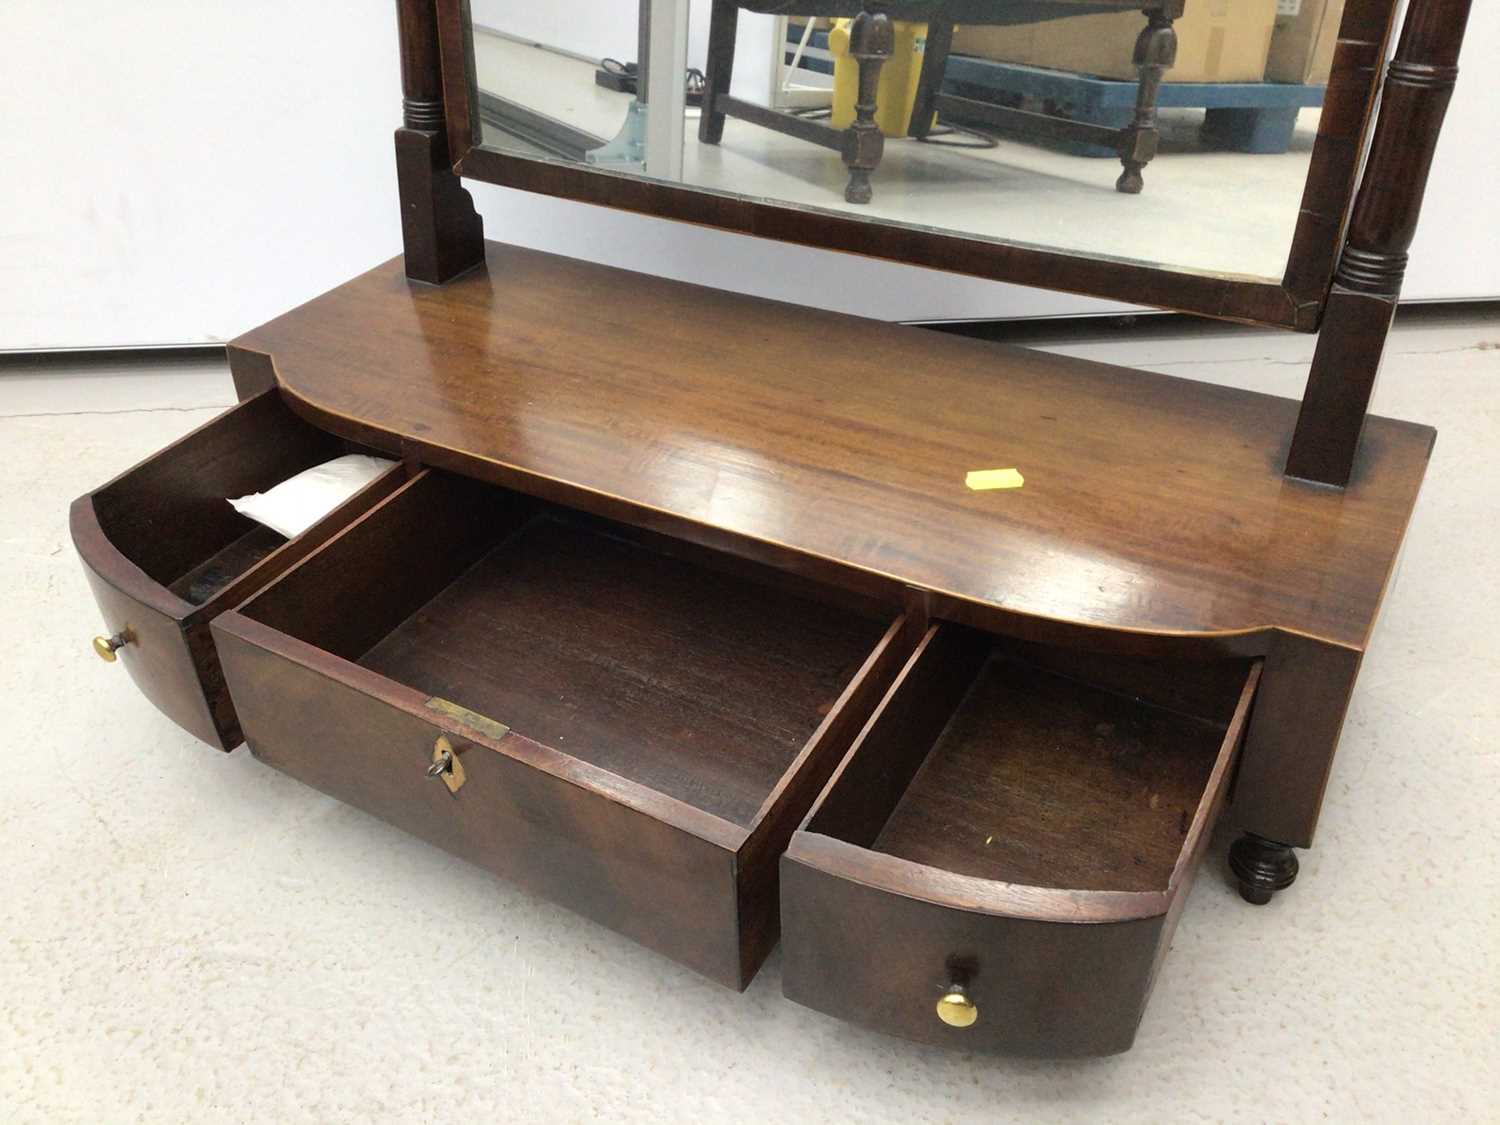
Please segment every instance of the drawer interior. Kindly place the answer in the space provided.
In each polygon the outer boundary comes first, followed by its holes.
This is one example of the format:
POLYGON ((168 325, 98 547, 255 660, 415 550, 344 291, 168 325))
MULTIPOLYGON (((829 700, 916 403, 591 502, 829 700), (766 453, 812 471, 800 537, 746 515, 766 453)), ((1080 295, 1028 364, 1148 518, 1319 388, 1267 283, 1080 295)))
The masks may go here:
POLYGON ((1009 642, 945 623, 931 632, 807 824, 809 830, 931 867, 1000 882, 1080 890, 1159 891, 1170 885, 1251 668, 1246 660, 1200 665, 1090 657, 1009 642))
POLYGON ((292 413, 274 391, 245 402, 110 483, 94 494, 94 506, 101 529, 117 550, 155 581, 194 606, 205 604, 287 542, 283 536, 236 512, 226 499, 262 491, 299 472, 346 453, 369 451, 315 428, 292 413))
POLYGON ((890 624, 891 613, 760 566, 456 477, 430 472, 418 478, 245 606, 241 613, 398 682, 491 718, 532 739, 747 827, 890 624))

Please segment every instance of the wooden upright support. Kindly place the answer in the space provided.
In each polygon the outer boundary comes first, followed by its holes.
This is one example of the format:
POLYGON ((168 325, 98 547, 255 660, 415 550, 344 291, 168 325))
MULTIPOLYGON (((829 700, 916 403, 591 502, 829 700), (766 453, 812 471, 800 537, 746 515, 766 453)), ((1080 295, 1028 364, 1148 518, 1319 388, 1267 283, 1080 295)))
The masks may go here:
POLYGON ((1139 194, 1143 189, 1143 170, 1156 154, 1159 143, 1157 104, 1164 75, 1176 62, 1178 41, 1173 22, 1183 14, 1183 3, 1176 3, 1147 11, 1148 25, 1139 35, 1134 48, 1133 59, 1138 75, 1136 107, 1131 124, 1121 135, 1120 151, 1123 170, 1116 184, 1117 191, 1127 194, 1139 194))
POLYGON ((1332 285, 1301 410, 1285 470, 1289 476, 1341 487, 1348 485, 1386 339, 1395 310, 1440 129, 1458 73, 1458 57, 1471 0, 1412 0, 1394 59, 1389 66, 1374 137, 1347 238, 1332 285))
POLYGON ((884 136, 876 121, 878 84, 882 67, 894 51, 894 29, 888 16, 877 4, 870 4, 855 16, 850 28, 849 54, 858 64, 858 90, 855 106, 855 120, 842 135, 842 158, 850 174, 845 191, 845 201, 856 204, 868 204, 873 196, 870 178, 883 156, 884 136))
POLYGON ((403 126, 396 131, 395 142, 406 273, 409 279, 440 285, 484 260, 482 220, 473 208, 472 199, 451 169, 444 114, 435 0, 397 0, 399 25, 404 114, 403 126))

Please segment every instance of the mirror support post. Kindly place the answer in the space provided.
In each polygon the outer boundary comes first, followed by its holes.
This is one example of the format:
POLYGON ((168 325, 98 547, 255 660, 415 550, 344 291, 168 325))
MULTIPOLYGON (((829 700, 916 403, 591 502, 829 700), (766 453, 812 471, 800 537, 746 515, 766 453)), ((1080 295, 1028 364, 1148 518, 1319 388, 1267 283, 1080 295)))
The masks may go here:
POLYGON ((472 198, 451 169, 445 121, 435 0, 397 0, 403 94, 403 126, 395 131, 395 144, 406 274, 411 280, 441 284, 484 261, 483 222, 472 206, 472 198))
POLYGON ((1288 476, 1340 487, 1349 484, 1364 421, 1397 303, 1437 140, 1458 72, 1457 60, 1472 0, 1412 0, 1395 55, 1389 66, 1373 140, 1343 252, 1335 273, 1285 471, 1288 476))

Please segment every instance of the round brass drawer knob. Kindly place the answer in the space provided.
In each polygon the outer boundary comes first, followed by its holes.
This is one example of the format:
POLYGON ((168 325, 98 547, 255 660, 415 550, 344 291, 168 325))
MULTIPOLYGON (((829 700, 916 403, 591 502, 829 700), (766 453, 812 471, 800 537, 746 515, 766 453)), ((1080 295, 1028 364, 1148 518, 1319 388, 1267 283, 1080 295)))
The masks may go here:
POLYGON ((96 636, 92 643, 95 653, 106 662, 112 663, 117 660, 117 650, 130 642, 132 638, 126 630, 108 637, 102 636, 96 636))
POLYGON ((936 1004, 937 1015, 947 1025, 960 1029, 972 1026, 978 1020, 978 1010, 977 1006, 962 987, 954 986, 943 994, 936 1004))

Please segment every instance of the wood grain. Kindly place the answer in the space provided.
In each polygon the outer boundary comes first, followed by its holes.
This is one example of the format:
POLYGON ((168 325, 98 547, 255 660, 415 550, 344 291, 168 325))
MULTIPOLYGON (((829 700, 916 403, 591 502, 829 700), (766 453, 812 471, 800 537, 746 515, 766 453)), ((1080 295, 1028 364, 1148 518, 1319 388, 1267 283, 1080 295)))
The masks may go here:
POLYGON ((439 289, 410 286, 393 261, 234 342, 232 356, 272 355, 281 384, 304 414, 335 431, 554 499, 792 568, 819 559, 846 584, 857 571, 872 585, 918 586, 966 604, 988 628, 1022 617, 1105 630, 1205 638, 1289 628, 1341 646, 1363 647, 1424 469, 1434 432, 1410 423, 1372 418, 1351 485, 1343 494, 1284 479, 1280 471, 1298 407, 1290 400, 809 310, 491 243, 488 266, 439 289), (973 493, 962 486, 969 469, 1019 466, 1027 481, 1020 491, 973 493), (588 331, 581 331, 576 309, 588 308, 588 331))
POLYGON ((735 833, 718 818, 675 815, 634 788, 624 795, 588 772, 546 769, 549 751, 512 732, 496 742, 424 707, 422 693, 401 689, 339 658, 322 658, 309 647, 233 611, 214 622, 215 639, 245 724, 246 738, 258 759, 332 796, 570 908, 731 987, 742 987, 735 891, 735 833), (456 795, 425 775, 438 734, 447 734, 461 756, 468 780, 456 795))
MULTIPOLYGON (((1233 661, 1241 687, 1233 700, 1211 691, 1209 712, 1187 715, 1026 664, 1010 643, 940 622, 932 627, 835 773, 782 859, 786 996, 837 1017, 911 1039, 973 1051, 1054 1056, 1105 1054, 1128 1049, 1215 822, 1221 813, 1260 673, 1258 666, 1233 661), (948 1027, 934 1015, 933 1004, 951 984, 962 984, 979 1008, 979 1021, 967 1030, 948 1027), (947 714, 929 702, 945 692, 947 714)), ((1176 666, 1163 664, 1156 676, 1168 681, 1176 666)))
POLYGON ((586 529, 543 518, 503 541, 363 655, 360 662, 390 678, 496 718, 524 735, 747 827, 888 625, 698 569, 586 529))
POLYGON ((837 594, 824 602, 808 581, 551 507, 474 481, 427 469, 213 626, 256 756, 322 789, 537 890, 729 986, 745 987, 777 939, 778 857, 821 787, 900 668, 916 638, 906 618, 837 594), (437 732, 456 738, 468 778, 450 815, 425 775, 426 755, 437 732), (434 695, 484 717, 478 724, 427 706, 434 695), (491 719, 511 728, 498 739, 491 719))
POLYGON ((1068 924, 958 910, 918 897, 910 897, 842 875, 825 857, 842 842, 798 835, 782 866, 783 910, 783 988, 787 998, 848 1022, 886 1034, 966 1052, 1051 1057, 1108 1055, 1129 1049, 1145 1009, 1152 966, 1164 939, 1164 914, 1089 924, 1068 924), (933 1005, 951 983, 961 979, 979 1007, 979 1021, 962 1031, 939 1022, 933 1005))
POLYGON ((226 498, 254 493, 345 452, 344 441, 305 422, 289 411, 277 393, 268 391, 205 424, 93 492, 93 503, 105 535, 154 581, 168 586, 258 526, 231 507, 226 498))
POLYGON ((1148 891, 1167 887, 1224 734, 1224 725, 1141 704, 1137 700, 1050 675, 995 652, 978 671, 967 694, 934 744, 874 843, 873 849, 947 870, 1005 882, 1099 890, 1148 891))

